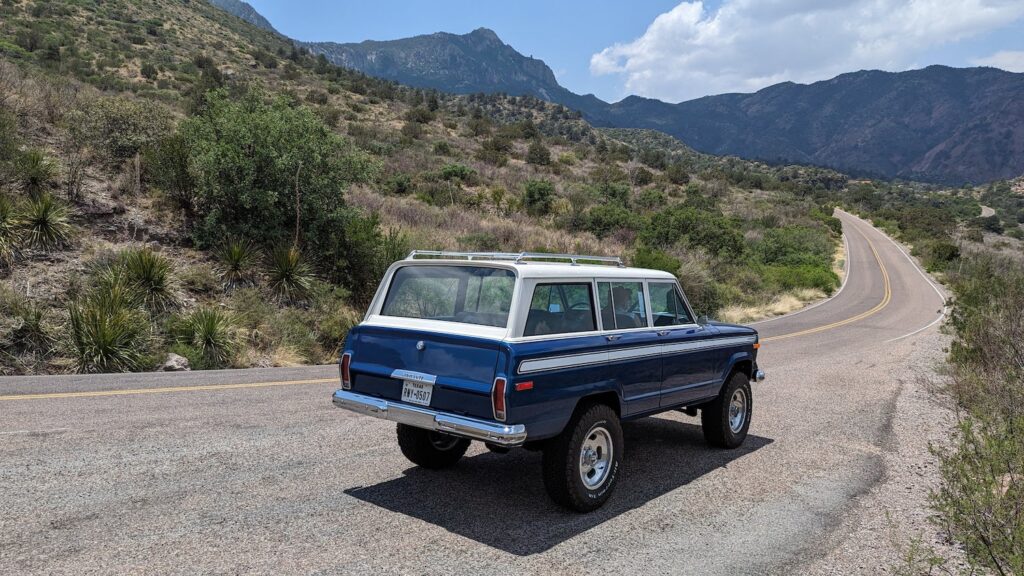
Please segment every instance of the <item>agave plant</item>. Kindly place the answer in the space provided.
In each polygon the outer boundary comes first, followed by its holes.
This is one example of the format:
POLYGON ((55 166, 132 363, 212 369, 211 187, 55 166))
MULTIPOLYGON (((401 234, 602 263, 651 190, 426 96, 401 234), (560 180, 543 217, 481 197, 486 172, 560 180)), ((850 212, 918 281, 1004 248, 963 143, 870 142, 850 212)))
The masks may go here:
POLYGON ((28 202, 21 216, 25 245, 46 251, 50 251, 64 247, 70 243, 71 235, 70 213, 68 208, 48 194, 43 195, 28 202))
POLYGON ((216 253, 218 263, 216 271, 225 287, 229 289, 242 286, 254 284, 259 260, 258 252, 250 242, 242 239, 233 238, 224 243, 216 253))
POLYGON ((21 228, 22 224, 13 204, 8 198, 0 195, 0 269, 10 267, 16 258, 22 237, 21 228))
POLYGON ((98 290, 89 297, 70 304, 68 308, 70 347, 74 355, 77 371, 84 373, 127 372, 145 370, 150 332, 150 325, 138 307, 119 305, 118 299, 106 297, 98 290))
POLYGON ((22 154, 17 160, 17 174, 23 189, 31 198, 37 199, 41 196, 52 181, 56 178, 58 170, 56 163, 41 151, 33 149, 22 154))
POLYGON ((152 312, 158 313, 166 311, 178 305, 178 295, 171 262, 165 257, 148 248, 124 250, 119 257, 119 264, 123 268, 125 279, 128 283, 132 284, 141 296, 143 304, 152 312))
POLYGON ((236 329, 233 318, 229 313, 213 308, 200 308, 191 313, 185 320, 185 332, 187 336, 187 344, 197 352, 208 366, 215 367, 224 366, 229 362, 237 347, 236 329))
POLYGON ((300 252, 294 247, 278 248, 272 252, 266 266, 266 271, 271 291, 282 300, 292 302, 304 300, 309 294, 313 284, 314 276, 311 268, 303 259, 300 252))

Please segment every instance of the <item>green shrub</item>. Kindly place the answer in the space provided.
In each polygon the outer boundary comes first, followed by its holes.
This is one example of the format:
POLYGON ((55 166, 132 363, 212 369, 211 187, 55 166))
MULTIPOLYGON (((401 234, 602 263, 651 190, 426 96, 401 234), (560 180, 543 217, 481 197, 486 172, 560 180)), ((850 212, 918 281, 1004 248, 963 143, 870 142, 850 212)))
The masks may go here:
POLYGON ((536 216, 542 216, 549 213, 553 202, 555 189, 553 183, 545 180, 528 180, 524 185, 524 204, 529 214, 536 216))
POLYGON ((834 241, 827 231, 821 228, 814 228, 799 226, 787 226, 789 227, 766 230, 759 242, 755 246, 754 251, 763 263, 796 266, 806 264, 827 268, 831 266, 835 247, 834 241))
POLYGON ((641 231, 639 237, 644 244, 656 248, 667 248, 682 242, 688 246, 704 248, 713 255, 736 258, 744 253, 744 239, 733 222, 723 216, 686 206, 675 206, 654 214, 647 225, 641 231))
POLYGON ((151 63, 147 62, 142 64, 140 72, 143 77, 148 80, 154 80, 158 77, 159 73, 156 67, 151 63))
POLYGON ((189 148, 189 167, 196 180, 196 212, 204 216, 194 230, 200 246, 218 245, 225 236, 248 238, 261 245, 268 245, 294 237, 296 222, 296 204, 299 209, 299 227, 303 231, 342 207, 342 192, 349 183, 368 180, 377 165, 327 127, 311 110, 279 98, 268 104, 260 93, 252 92, 240 99, 232 98, 222 90, 208 94, 204 111, 182 123, 181 132, 189 148))
POLYGON ((81 112, 69 118, 68 126, 81 138, 98 147, 111 162, 118 163, 133 157, 145 148, 154 144, 171 131, 172 123, 172 115, 164 106, 149 100, 131 98, 119 96, 100 97, 86 106, 81 112))
POLYGON ((529 145, 526 157, 526 161, 530 164, 547 166, 551 164, 551 151, 539 140, 535 140, 529 145))
POLYGON ((585 219, 585 228, 599 238, 603 238, 619 230, 625 229, 630 230, 638 230, 642 224, 642 218, 634 212, 616 204, 601 204, 591 208, 588 212, 585 219))
POLYGON ((46 190, 57 176, 58 172, 57 164, 40 150, 32 149, 21 154, 17 161, 16 173, 23 190, 33 199, 39 198, 46 190))
POLYGON ((233 318, 228 312, 208 307, 202 307, 192 312, 181 321, 180 325, 176 330, 179 343, 183 344, 196 353, 188 356, 193 367, 200 369, 213 369, 227 366, 237 350, 237 329, 233 318))
POLYGON ((441 179, 448 181, 456 180, 471 185, 476 179, 477 175, 476 171, 462 164, 455 163, 449 164, 442 167, 439 173, 441 179))
POLYGON ((65 247, 70 243, 71 235, 70 213, 68 208, 48 194, 44 194, 40 197, 28 201, 21 216, 24 242, 29 247, 46 251, 50 251, 65 247))
POLYGON ((839 284, 839 278, 831 269, 809 264, 800 264, 798 265, 772 265, 765 268, 764 277, 766 281, 777 286, 782 290, 791 290, 801 288, 809 288, 821 290, 827 294, 831 294, 839 284))
POLYGON ((5 348, 15 352, 31 352, 47 355, 52 351, 54 340, 50 330, 45 321, 46 311, 41 305, 4 288, 0 288, 0 317, 6 320, 0 320, 0 343, 5 348))
POLYGON ((70 349, 73 354, 77 371, 83 373, 128 372, 144 370, 150 362, 147 352, 151 334, 150 325, 141 311, 137 307, 123 305, 116 297, 112 298, 98 291, 83 300, 72 302, 68 307, 70 349))
POLYGON ((265 266, 267 275, 268 285, 272 293, 285 302, 295 302, 304 300, 308 295, 314 279, 312 268, 304 260, 300 252, 292 247, 273 249, 265 266))
POLYGON ((13 202, 5 196, 0 195, 0 270, 11 267, 18 256, 22 238, 22 229, 23 225, 19 214, 16 210, 13 202))
POLYGON ((421 124, 427 124, 431 122, 435 119, 435 113, 428 109, 423 107, 415 107, 408 110, 405 115, 405 119, 411 122, 421 124))
POLYGON ((228 289, 254 284, 259 271, 259 252, 252 243, 244 239, 232 238, 225 242, 216 252, 217 265, 216 272, 224 286, 228 289))
POLYGON ((140 249, 127 249, 120 254, 119 263, 124 269, 127 281, 134 285, 140 294, 144 306, 153 313, 162 313, 176 306, 178 302, 177 288, 171 263, 167 258, 147 248, 140 249))
POLYGON ((441 156, 448 156, 452 155, 453 151, 453 147, 446 141, 439 141, 434 144, 433 150, 434 154, 441 156))
POLYGON ((679 260, 660 250, 655 249, 642 245, 637 247, 632 259, 632 264, 634 267, 659 270, 678 275, 681 265, 679 260))
POLYGON ((195 207, 195 182, 189 170, 189 161, 190 147, 181 134, 172 134, 160 139, 143 150, 143 158, 144 178, 168 194, 175 204, 191 213, 195 207))

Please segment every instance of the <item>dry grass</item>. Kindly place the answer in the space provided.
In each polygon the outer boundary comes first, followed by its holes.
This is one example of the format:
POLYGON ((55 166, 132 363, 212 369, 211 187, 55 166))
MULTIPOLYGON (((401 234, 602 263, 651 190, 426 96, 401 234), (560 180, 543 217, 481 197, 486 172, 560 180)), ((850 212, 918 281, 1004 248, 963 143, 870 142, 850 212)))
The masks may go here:
POLYGON ((741 324, 779 316, 794 312, 813 302, 817 301, 825 297, 824 293, 819 290, 811 289, 802 289, 780 295, 770 302, 761 305, 741 306, 730 306, 722 309, 718 315, 718 319, 727 322, 741 324))

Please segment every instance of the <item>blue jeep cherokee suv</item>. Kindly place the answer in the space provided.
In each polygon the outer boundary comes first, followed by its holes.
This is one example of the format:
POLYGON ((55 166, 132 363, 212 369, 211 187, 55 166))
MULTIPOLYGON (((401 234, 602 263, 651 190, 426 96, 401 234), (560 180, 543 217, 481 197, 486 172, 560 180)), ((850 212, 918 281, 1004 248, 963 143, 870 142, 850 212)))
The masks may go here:
POLYGON ((752 409, 751 381, 764 378, 757 366, 758 333, 749 327, 697 321, 674 276, 661 271, 624 267, 617 258, 543 254, 417 252, 389 267, 363 322, 350 331, 340 360, 341 386, 332 399, 340 407, 397 422, 398 443, 404 455, 417 465, 434 469, 454 465, 464 454, 473 439, 500 453, 516 446, 543 450, 543 478, 549 494, 559 504, 582 512, 598 508, 610 497, 617 483, 624 451, 620 422, 671 410, 700 411, 705 438, 713 447, 738 447, 747 435, 752 409))

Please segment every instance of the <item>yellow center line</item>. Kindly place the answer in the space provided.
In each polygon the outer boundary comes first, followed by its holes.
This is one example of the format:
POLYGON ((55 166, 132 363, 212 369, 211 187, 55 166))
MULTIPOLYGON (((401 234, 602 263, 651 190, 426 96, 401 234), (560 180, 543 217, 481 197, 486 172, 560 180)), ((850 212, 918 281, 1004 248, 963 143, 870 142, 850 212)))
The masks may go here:
POLYGON ((843 320, 820 326, 796 332, 761 339, 761 342, 768 342, 791 338, 815 333, 843 326, 864 319, 877 313, 883 309, 890 303, 892 294, 891 287, 890 278, 888 273, 875 246, 867 236, 862 231, 858 229, 858 233, 860 233, 868 244, 879 267, 883 277, 884 285, 884 295, 882 300, 873 308, 855 316, 843 320))
POLYGON ((337 378, 316 379, 225 384, 189 386, 162 387, 135 389, 109 390, 31 394, 24 394, 0 396, 0 401, 72 398, 114 396, 181 392, 229 390, 251 388, 319 384, 333 382, 338 382, 337 378))

